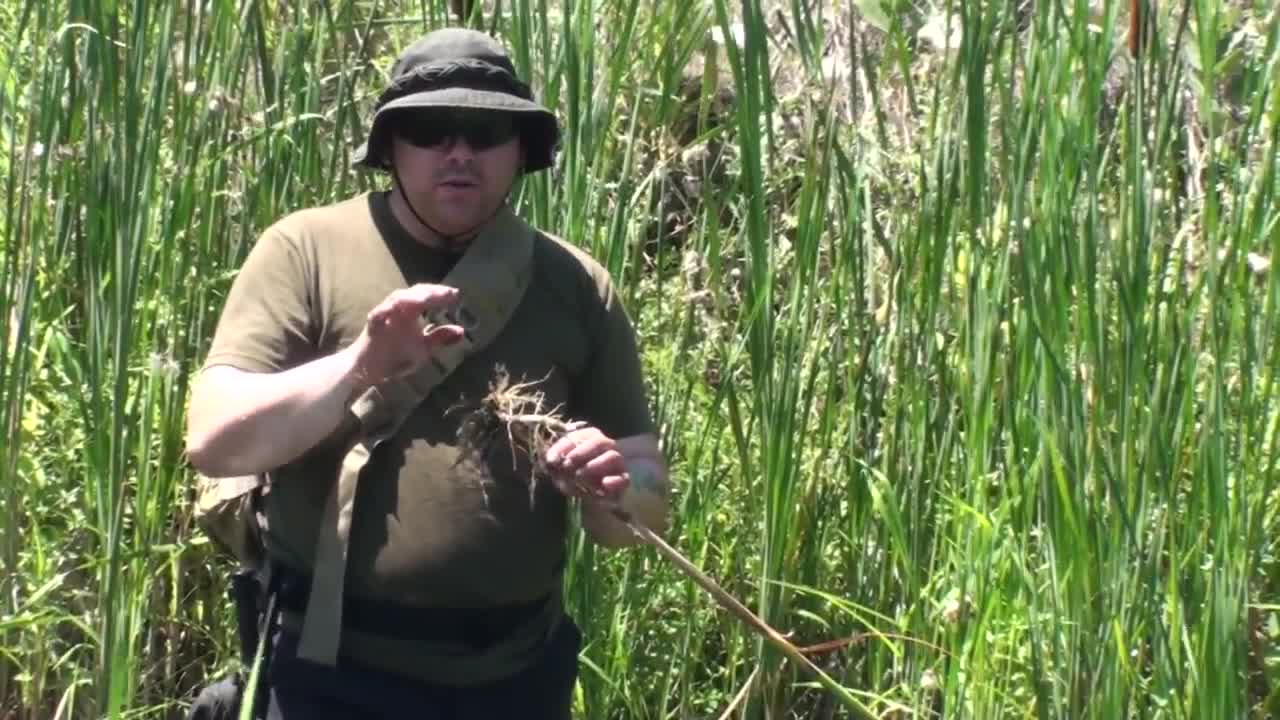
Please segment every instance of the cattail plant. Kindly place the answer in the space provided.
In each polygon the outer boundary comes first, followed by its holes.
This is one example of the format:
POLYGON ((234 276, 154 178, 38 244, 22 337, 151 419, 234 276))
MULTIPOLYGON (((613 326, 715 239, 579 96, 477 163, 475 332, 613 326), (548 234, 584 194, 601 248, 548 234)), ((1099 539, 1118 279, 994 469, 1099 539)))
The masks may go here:
MULTIPOLYGON (((1277 472, 1280 284, 1270 263, 1280 250, 1280 17, 1271 2, 1001 2, 518 0, 294 3, 0 0, 0 451, 0 714, 17 719, 178 715, 195 688, 239 664, 223 587, 230 567, 191 526, 192 472, 182 457, 185 402, 234 272, 262 229, 285 213, 380 186, 348 165, 395 52, 423 31, 460 21, 498 35, 566 130, 555 170, 522 182, 512 202, 533 222, 590 252, 608 268, 636 327, 674 489, 668 553, 656 544, 608 554, 571 532, 564 598, 584 632, 576 710, 580 718, 824 718, 857 711, 878 717, 1232 718, 1276 716, 1277 472), (756 624, 706 588, 708 578, 756 624)), ((557 433, 544 407, 472 428, 557 433)))

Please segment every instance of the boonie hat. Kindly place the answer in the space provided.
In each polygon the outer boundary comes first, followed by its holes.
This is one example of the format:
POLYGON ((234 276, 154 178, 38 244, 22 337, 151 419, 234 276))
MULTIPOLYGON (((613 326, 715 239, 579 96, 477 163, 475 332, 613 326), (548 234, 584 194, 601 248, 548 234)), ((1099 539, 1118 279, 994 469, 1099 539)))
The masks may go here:
POLYGON ((377 100, 367 140, 354 153, 353 162, 357 165, 380 170, 390 170, 390 162, 387 156, 389 120, 393 115, 431 108, 459 108, 503 111, 515 114, 521 138, 526 151, 524 173, 550 168, 560 134, 558 121, 553 113, 535 101, 530 86, 518 77, 508 54, 497 41, 482 32, 460 28, 449 28, 428 33, 405 50, 392 68, 390 83, 377 100))

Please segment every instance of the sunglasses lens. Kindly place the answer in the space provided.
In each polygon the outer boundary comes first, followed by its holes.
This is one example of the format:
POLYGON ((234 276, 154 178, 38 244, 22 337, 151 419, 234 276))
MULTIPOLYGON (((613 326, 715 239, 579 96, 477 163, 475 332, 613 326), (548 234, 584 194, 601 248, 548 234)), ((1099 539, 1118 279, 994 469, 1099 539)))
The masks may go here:
POLYGON ((448 129, 435 124, 409 121, 401 123, 395 130, 396 135, 411 145, 426 148, 435 147, 443 144, 448 137, 448 129))
POLYGON ((483 149, 503 144, 512 138, 515 133, 514 121, 511 115, 506 113, 492 113, 477 118, 469 128, 462 128, 462 135, 473 148, 483 149))
POLYGON ((494 112, 462 112, 437 112, 412 116, 399 124, 394 132, 405 141, 418 147, 427 148, 439 147, 454 138, 460 138, 474 150, 484 150, 505 143, 516 134, 515 122, 511 114, 494 112))

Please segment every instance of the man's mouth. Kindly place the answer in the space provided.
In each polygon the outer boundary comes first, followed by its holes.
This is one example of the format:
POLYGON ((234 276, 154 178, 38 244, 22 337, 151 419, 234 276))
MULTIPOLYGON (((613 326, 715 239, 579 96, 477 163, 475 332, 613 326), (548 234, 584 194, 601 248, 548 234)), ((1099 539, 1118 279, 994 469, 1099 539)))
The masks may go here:
POLYGON ((471 188, 476 186, 476 181, 464 178, 451 178, 443 181, 440 184, 445 187, 456 188, 471 188))

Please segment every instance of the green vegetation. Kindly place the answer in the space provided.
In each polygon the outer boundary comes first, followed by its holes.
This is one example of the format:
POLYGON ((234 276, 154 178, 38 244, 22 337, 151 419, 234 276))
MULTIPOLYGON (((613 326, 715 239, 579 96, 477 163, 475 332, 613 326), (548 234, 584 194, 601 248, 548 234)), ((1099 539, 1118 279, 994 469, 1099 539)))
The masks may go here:
MULTIPOLYGON (((557 173, 527 182, 519 199, 530 218, 590 250, 616 273, 639 326, 678 491, 671 543, 800 647, 846 638, 809 656, 877 717, 1236 718, 1280 715, 1278 511, 1280 282, 1268 264, 1280 251, 1280 18, 1270 0, 1156 2, 1137 62, 1128 51, 1128 2, 705 0, 686 2, 502 0, 474 5, 470 24, 496 29, 567 125, 557 173)), ((445 22, 452 4, 436 0, 350 2, 0 0, 0 311, 0 715, 16 718, 172 717, 195 686, 235 665, 232 627, 223 589, 228 566, 191 527, 192 473, 182 459, 184 402, 233 272, 263 226, 294 208, 344 197, 378 182, 347 167, 383 73, 403 41, 445 22)), ((844 717, 833 696, 722 610, 653 550, 609 554, 573 540, 567 597, 589 640, 581 659, 584 718, 716 718, 844 717)))

